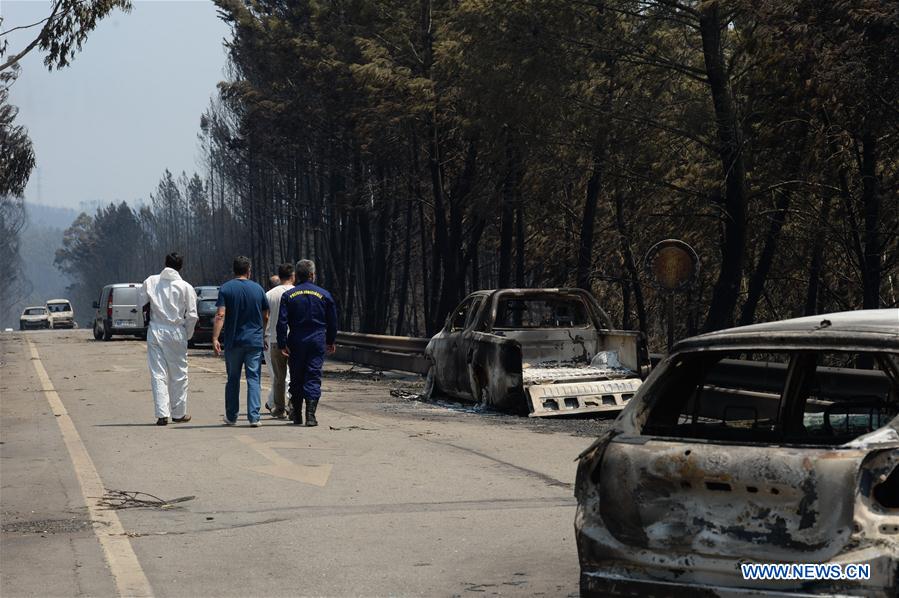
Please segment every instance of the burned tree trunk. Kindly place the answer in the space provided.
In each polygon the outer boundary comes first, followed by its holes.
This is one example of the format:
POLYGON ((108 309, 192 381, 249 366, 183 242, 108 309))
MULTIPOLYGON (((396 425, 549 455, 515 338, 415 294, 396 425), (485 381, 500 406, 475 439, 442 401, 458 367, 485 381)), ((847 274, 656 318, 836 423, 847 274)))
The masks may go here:
POLYGON ((742 152, 743 136, 733 99, 723 49, 723 36, 727 25, 721 21, 719 1, 701 4, 699 22, 707 79, 713 102, 716 124, 719 157, 724 178, 724 191, 723 212, 724 228, 721 249, 721 266, 713 292, 708 316, 705 326, 706 330, 714 330, 731 326, 741 284, 747 231, 746 226, 747 203, 745 189, 745 165, 742 152))

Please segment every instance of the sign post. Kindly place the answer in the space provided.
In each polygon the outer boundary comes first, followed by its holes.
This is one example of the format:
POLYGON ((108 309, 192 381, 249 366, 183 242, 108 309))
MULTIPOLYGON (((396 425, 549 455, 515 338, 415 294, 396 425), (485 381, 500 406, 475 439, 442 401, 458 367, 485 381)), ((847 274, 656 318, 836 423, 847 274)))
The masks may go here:
POLYGON ((657 243, 649 249, 644 259, 645 266, 652 276, 654 286, 665 294, 665 307, 667 323, 667 350, 670 354, 674 341, 674 297, 675 293, 684 291, 692 285, 699 273, 699 259, 692 247, 683 241, 675 239, 667 239, 657 243))

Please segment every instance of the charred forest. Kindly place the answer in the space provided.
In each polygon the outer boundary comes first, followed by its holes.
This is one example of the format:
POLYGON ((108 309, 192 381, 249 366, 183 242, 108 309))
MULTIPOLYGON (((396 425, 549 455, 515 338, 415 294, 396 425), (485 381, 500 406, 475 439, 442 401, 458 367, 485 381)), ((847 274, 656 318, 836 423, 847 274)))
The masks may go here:
POLYGON ((661 295, 652 287, 642 257, 657 240, 679 237, 696 249, 702 263, 696 284, 676 298, 678 335, 800 315, 899 305, 899 4, 865 0, 576 1, 560 0, 339 0, 326 2, 215 0, 232 33, 227 70, 205 113, 198 116, 199 171, 175 176, 167 171, 142 205, 114 204, 78 218, 66 233, 56 264, 77 281, 71 292, 85 314, 103 284, 141 280, 161 268, 165 252, 180 251, 187 257, 183 276, 193 284, 219 284, 228 278, 233 255, 250 256, 256 279, 264 283, 281 262, 310 258, 318 263, 320 281, 338 300, 343 330, 418 336, 433 334, 462 297, 479 288, 575 286, 590 290, 621 328, 642 329, 656 346, 663 337, 661 295))

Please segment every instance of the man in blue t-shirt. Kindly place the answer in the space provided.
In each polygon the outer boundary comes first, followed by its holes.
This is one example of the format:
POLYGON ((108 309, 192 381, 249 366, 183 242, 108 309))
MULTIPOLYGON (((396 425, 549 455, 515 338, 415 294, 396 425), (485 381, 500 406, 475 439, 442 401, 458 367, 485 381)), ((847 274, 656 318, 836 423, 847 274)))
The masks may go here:
POLYGON ((321 375, 325 355, 334 353, 337 329, 337 314, 335 302, 328 291, 314 284, 315 278, 315 264, 310 260, 301 260, 296 264, 295 275, 297 286, 282 293, 276 330, 278 346, 289 361, 293 424, 302 424, 301 406, 304 400, 306 404, 306 426, 317 426, 315 414, 321 391, 321 375))
POLYGON ((245 368, 247 384, 247 416, 251 426, 256 427, 260 426, 260 387, 262 354, 264 350, 264 333, 269 317, 269 305, 264 291, 258 283, 250 280, 251 262, 247 257, 237 256, 233 263, 234 278, 223 285, 219 291, 213 333, 213 345, 217 355, 225 354, 227 377, 225 393, 225 409, 224 424, 235 425, 238 418, 241 369, 245 368), (224 333, 224 344, 219 340, 224 333))

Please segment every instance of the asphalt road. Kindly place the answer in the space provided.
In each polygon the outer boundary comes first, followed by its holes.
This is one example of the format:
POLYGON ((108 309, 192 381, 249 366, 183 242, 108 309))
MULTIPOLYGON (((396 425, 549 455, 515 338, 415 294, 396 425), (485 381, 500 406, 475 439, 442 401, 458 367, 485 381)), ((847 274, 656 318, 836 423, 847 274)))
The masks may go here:
POLYGON ((0 547, 0 595, 5 597, 140 594, 167 596, 425 595, 430 596, 528 595, 564 596, 577 593, 578 565, 573 535, 575 456, 589 445, 604 421, 545 422, 470 411, 451 404, 429 404, 391 396, 390 390, 414 391, 420 382, 399 376, 376 379, 368 372, 342 364, 328 364, 317 428, 294 427, 265 416, 261 428, 249 428, 243 410, 238 427, 223 427, 224 363, 207 350, 190 351, 190 423, 156 427, 143 342, 135 340, 94 341, 87 330, 0 334, 0 504, 3 508, 0 547), (192 496, 180 503, 108 509, 100 495, 118 490, 148 493, 165 501, 192 496))

